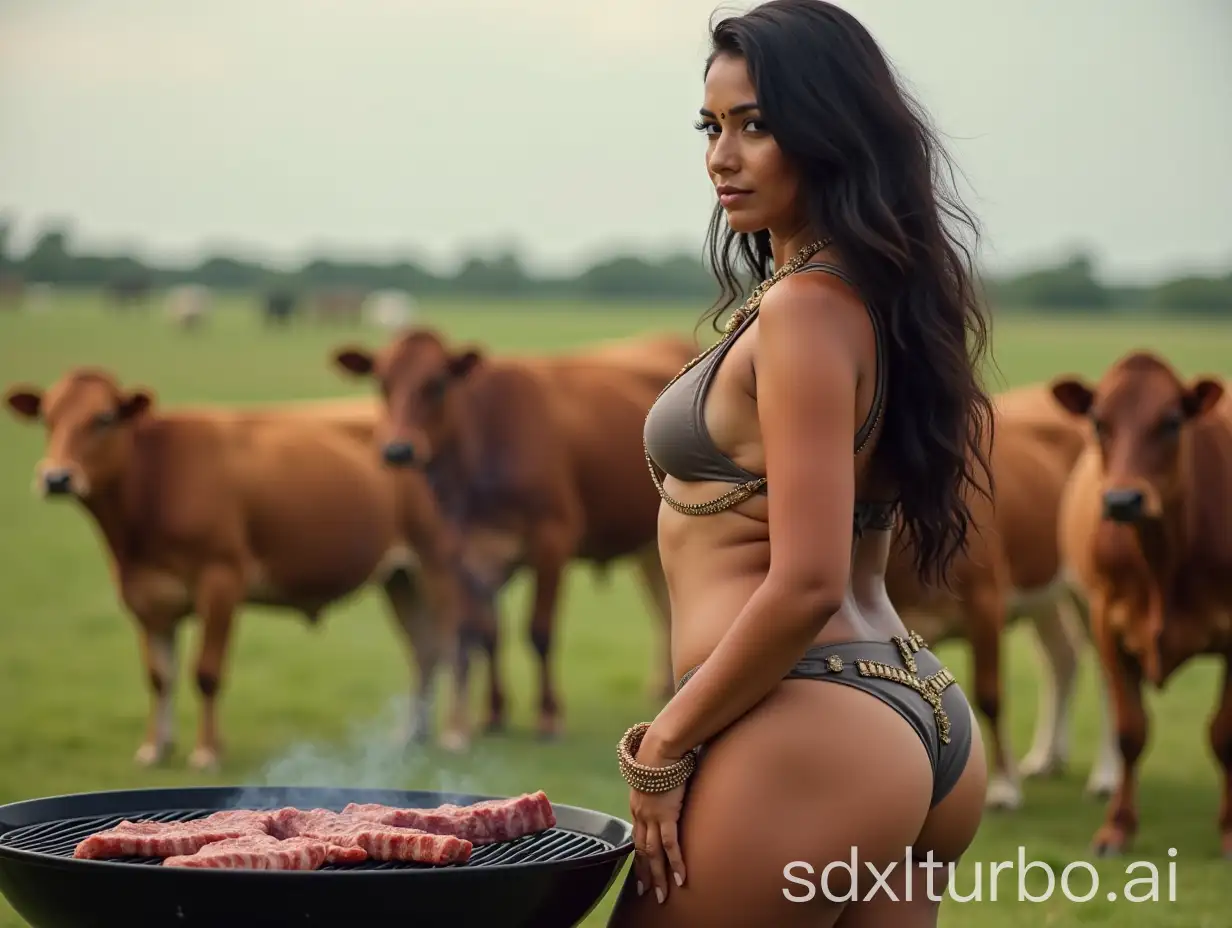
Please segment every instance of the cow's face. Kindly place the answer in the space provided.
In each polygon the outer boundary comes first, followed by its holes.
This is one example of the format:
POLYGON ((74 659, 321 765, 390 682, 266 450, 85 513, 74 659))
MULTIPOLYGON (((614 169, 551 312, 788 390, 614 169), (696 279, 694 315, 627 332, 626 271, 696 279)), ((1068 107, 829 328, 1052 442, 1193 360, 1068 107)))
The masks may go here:
POLYGON ((25 386, 12 387, 6 394, 6 404, 15 415, 30 421, 43 421, 46 433, 45 454, 36 466, 35 488, 43 496, 69 496, 85 499, 117 479, 126 463, 131 443, 131 425, 153 402, 147 391, 122 392, 113 380, 103 374, 70 374, 44 392, 25 386))
POLYGON ((1202 377, 1186 385, 1164 361, 1152 355, 1143 353, 1128 356, 1115 364, 1093 389, 1077 378, 1060 379, 1051 384, 1054 397, 1070 412, 1090 418, 1102 463, 1102 502, 1104 519, 1125 524, 1160 518, 1167 503, 1180 490, 1183 438, 1187 425, 1208 413, 1218 403, 1224 392, 1220 382, 1202 377))
POLYGON ((383 458, 391 467, 425 467, 455 431, 459 412, 455 389, 480 360, 480 354, 472 349, 453 354, 435 333, 420 329, 402 336, 376 354, 355 346, 339 349, 334 356, 335 363, 350 374, 375 378, 384 402, 385 415, 380 437, 383 458))

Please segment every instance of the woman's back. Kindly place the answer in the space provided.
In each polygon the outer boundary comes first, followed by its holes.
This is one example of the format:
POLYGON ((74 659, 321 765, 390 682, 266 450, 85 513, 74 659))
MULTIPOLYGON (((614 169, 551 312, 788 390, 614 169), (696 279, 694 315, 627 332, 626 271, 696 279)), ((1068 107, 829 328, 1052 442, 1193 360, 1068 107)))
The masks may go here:
MULTIPOLYGON (((690 667, 701 663, 726 631, 738 609, 766 579, 770 568, 771 490, 764 479, 765 457, 757 395, 758 364, 775 365, 774 355, 758 354, 761 307, 757 306, 712 349, 664 390, 646 418, 645 441, 653 480, 660 466, 666 473, 659 484, 667 504, 661 509, 659 539, 672 605, 674 662, 690 667), (708 518, 696 519, 699 503, 708 518)), ((853 542, 851 582, 842 593, 842 605, 815 640, 888 639, 907 633, 877 580, 884 575, 888 546, 870 535, 888 535, 893 494, 868 473, 876 462, 877 434, 885 398, 886 370, 882 332, 875 317, 862 302, 839 266, 826 262, 825 250, 787 273, 819 280, 791 281, 799 292, 788 297, 815 301, 819 311, 810 322, 816 338, 845 345, 852 356, 850 364, 863 372, 850 415, 855 422, 850 460, 856 491, 851 514, 853 542)))
POLYGON ((864 900, 870 884, 862 870, 854 904, 844 899, 844 879, 830 881, 831 895, 794 896, 784 865, 800 860, 818 874, 829 864, 855 856, 883 872, 912 846, 920 859, 951 862, 967 850, 982 815, 988 767, 971 707, 953 675, 899 619, 883 587, 891 533, 901 524, 923 583, 940 579, 967 542, 969 489, 976 469, 987 473, 984 431, 992 406, 977 380, 985 325, 961 251, 942 220, 947 195, 934 187, 935 143, 872 40, 850 15, 821 0, 775 0, 715 27, 698 127, 707 138, 706 167, 718 199, 708 236, 713 264, 730 307, 746 274, 764 281, 731 320, 729 334, 661 394, 646 419, 644 451, 660 496, 659 541, 669 590, 676 694, 652 722, 630 727, 617 748, 634 818, 635 868, 613 916, 613 925, 747 924, 872 926, 895 921, 912 928, 935 923, 938 896, 926 892, 926 871, 901 872, 890 885, 912 886, 913 903, 864 900), (739 851, 756 846, 756 861, 739 851), (756 807, 755 817, 730 814, 756 807))

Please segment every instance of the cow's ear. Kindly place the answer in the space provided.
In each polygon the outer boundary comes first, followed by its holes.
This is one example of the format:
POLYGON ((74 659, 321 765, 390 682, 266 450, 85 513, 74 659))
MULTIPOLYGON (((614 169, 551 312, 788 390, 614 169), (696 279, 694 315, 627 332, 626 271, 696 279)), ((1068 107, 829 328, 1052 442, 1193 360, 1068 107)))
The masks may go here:
POLYGON ((1205 377, 1196 380, 1183 396, 1182 401, 1182 406, 1187 418, 1194 418, 1204 415, 1217 405, 1224 394, 1225 390, 1221 382, 1215 379, 1205 377))
POLYGON ((333 358, 334 363, 341 369, 356 376, 367 376, 372 374, 375 366, 375 361, 373 355, 362 348, 354 346, 346 346, 335 351, 333 358))
POLYGON ((154 401, 152 393, 145 389, 138 389, 131 392, 126 396, 122 398, 119 404, 119 414, 121 419, 130 420, 144 413, 152 406, 154 401))
POLYGON ((10 409, 19 417, 29 420, 36 420, 40 417, 42 397, 41 391, 27 386, 16 386, 9 389, 6 394, 5 400, 10 409))
POLYGON ((1050 391, 1055 399, 1064 409, 1077 416, 1085 416, 1089 414, 1094 398, 1094 393, 1081 378, 1076 377, 1057 378, 1050 384, 1050 391))
POLYGON ((476 349, 471 349, 459 354, 451 356, 448 363, 448 367, 451 377, 458 379, 466 377, 482 359, 482 353, 476 349))

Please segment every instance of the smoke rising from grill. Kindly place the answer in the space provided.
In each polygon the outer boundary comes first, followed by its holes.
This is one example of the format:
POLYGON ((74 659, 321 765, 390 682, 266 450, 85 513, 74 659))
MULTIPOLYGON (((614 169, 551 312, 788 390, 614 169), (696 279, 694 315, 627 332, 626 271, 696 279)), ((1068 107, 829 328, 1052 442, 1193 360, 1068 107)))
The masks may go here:
POLYGON ((376 719, 353 725, 341 744, 323 744, 313 741, 296 743, 265 765, 249 784, 236 795, 230 807, 239 809, 267 806, 270 801, 268 790, 272 786, 281 790, 278 805, 306 808, 321 806, 341 808, 356 799, 355 791, 362 789, 405 789, 435 791, 445 794, 439 802, 469 802, 464 796, 485 793, 480 779, 473 775, 443 768, 430 747, 406 743, 400 736, 405 729, 405 699, 394 698, 376 719), (297 790, 311 788, 313 793, 299 794, 297 790), (323 799, 320 789, 330 790, 323 799))

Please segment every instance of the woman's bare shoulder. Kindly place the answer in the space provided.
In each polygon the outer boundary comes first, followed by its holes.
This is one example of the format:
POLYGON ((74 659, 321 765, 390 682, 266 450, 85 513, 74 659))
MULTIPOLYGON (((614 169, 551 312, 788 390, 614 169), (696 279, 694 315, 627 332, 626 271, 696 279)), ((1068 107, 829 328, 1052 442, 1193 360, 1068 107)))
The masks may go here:
POLYGON ((823 272, 798 272, 783 279, 769 289, 763 297, 759 309, 759 328, 782 331, 787 330, 805 342, 821 339, 831 343, 836 338, 861 354, 863 346, 870 345, 873 333, 868 310, 860 296, 851 285, 835 274, 823 272))

